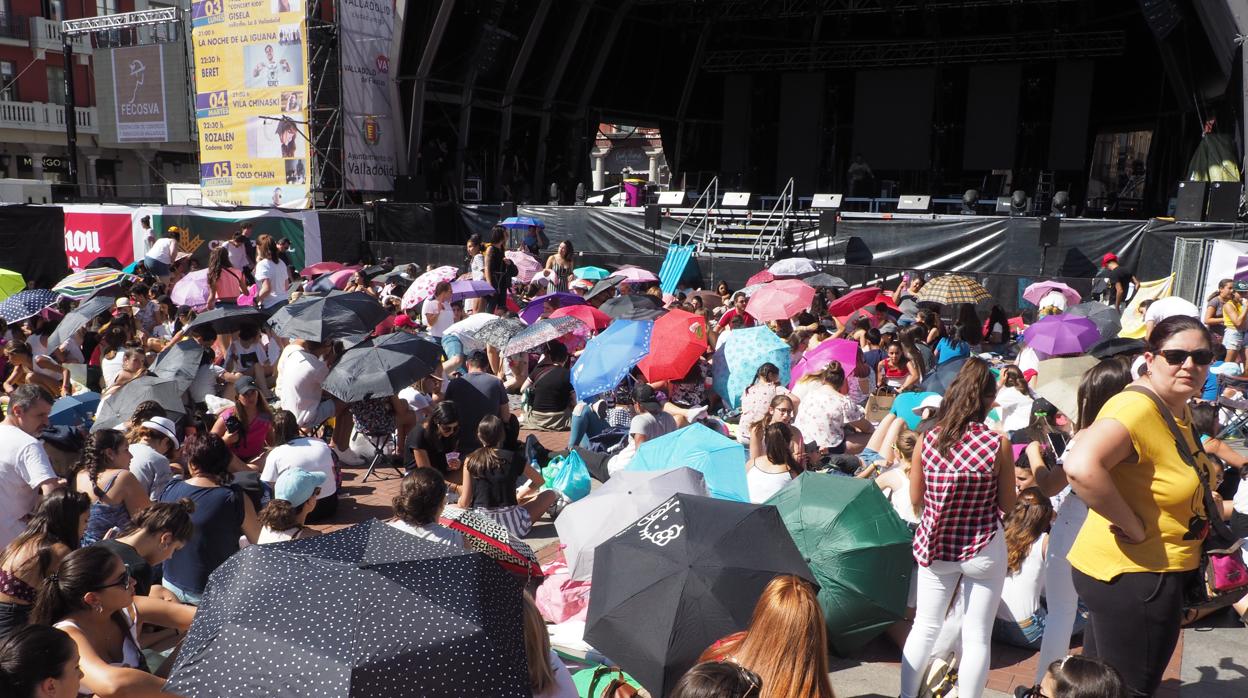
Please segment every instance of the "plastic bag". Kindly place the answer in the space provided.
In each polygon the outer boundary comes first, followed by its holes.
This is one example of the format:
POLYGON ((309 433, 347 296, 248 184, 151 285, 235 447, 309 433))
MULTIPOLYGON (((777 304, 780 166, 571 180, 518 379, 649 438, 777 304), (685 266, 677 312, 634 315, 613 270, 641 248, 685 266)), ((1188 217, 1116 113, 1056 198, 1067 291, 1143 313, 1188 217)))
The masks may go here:
POLYGON ((582 458, 573 450, 567 456, 563 458, 556 471, 550 476, 546 475, 547 470, 554 465, 554 461, 543 470, 543 476, 546 480, 546 489, 551 489, 560 493, 571 502, 578 501, 589 494, 591 487, 591 482, 588 470, 582 458))

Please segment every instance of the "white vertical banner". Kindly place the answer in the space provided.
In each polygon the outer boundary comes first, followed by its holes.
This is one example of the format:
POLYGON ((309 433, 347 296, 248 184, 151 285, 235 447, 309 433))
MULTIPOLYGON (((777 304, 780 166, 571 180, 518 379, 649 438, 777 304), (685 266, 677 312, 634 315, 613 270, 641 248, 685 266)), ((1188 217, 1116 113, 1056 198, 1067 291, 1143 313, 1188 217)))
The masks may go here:
POLYGON ((393 70, 398 68, 391 61, 396 16, 394 0, 339 0, 338 8, 344 143, 344 182, 347 189, 357 191, 392 191, 398 168, 398 136, 401 125, 396 102, 392 100, 394 84, 393 70))
POLYGON ((111 53, 118 143, 139 142, 168 142, 168 130, 162 45, 156 44, 114 49, 111 53))

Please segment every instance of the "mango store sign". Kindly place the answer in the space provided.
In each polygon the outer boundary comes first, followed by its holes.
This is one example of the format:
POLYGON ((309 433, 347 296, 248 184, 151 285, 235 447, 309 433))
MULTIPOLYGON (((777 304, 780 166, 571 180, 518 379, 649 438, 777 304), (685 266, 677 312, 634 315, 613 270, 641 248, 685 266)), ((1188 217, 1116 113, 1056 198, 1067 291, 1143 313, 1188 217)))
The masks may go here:
POLYGON ((124 266, 136 260, 132 232, 132 211, 128 209, 119 210, 115 207, 87 206, 64 206, 64 228, 65 250, 68 266, 75 271, 81 270, 99 257, 113 257, 124 266))

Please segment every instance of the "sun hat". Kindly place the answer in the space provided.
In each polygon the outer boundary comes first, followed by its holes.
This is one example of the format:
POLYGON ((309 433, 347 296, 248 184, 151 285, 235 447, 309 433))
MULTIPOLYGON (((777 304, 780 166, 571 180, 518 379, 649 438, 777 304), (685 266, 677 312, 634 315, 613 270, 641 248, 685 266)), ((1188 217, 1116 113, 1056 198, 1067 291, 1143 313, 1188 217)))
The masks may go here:
POLYGON ((313 495, 314 491, 324 483, 327 478, 326 474, 322 472, 309 472, 295 467, 280 474, 274 486, 274 499, 280 499, 288 502, 294 507, 299 507, 306 503, 313 495))
POLYGON ((141 426, 149 428, 162 434, 169 438, 172 442, 175 449, 180 447, 180 442, 176 435, 176 428, 172 420, 165 417, 155 416, 141 423, 141 426))
POLYGON ((920 402, 921 403, 912 409, 914 413, 921 416, 924 410, 929 408, 934 410, 939 409, 943 401, 943 397, 939 395, 929 395, 920 402))

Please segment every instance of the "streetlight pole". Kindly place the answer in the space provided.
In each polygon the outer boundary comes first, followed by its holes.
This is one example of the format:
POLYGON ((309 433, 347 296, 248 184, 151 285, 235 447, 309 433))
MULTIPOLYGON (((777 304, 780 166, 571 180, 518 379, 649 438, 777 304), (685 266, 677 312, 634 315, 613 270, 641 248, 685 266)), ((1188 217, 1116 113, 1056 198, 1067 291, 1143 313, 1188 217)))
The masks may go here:
POLYGON ((62 31, 63 45, 65 128, 68 155, 66 159, 67 173, 70 183, 74 188, 74 194, 78 195, 77 187, 78 183, 76 116, 73 62, 73 49, 70 35, 62 31))

